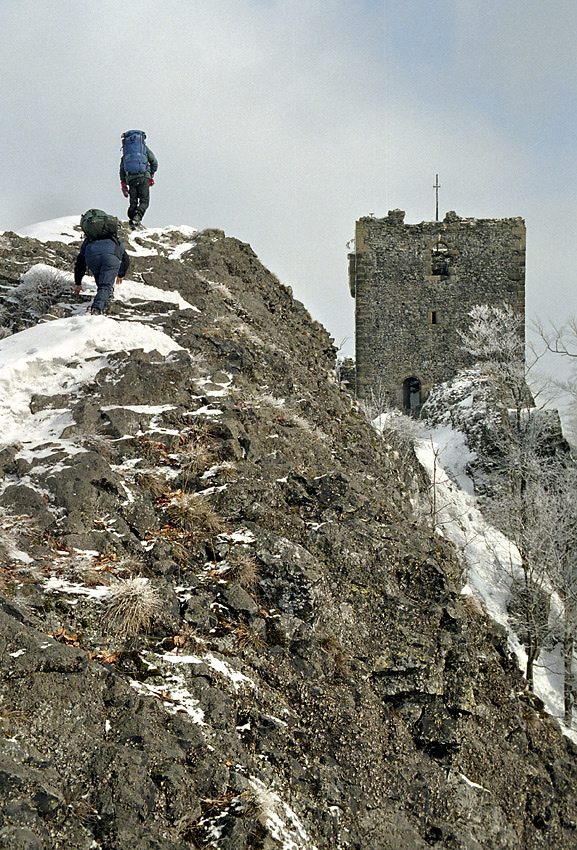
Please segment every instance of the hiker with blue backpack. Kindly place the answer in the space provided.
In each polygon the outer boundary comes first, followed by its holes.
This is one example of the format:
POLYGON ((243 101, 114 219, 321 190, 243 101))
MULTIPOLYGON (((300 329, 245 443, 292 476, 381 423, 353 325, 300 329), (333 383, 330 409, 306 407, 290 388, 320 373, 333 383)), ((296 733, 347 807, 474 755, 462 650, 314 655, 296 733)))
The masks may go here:
POLYGON ((79 294, 82 288, 82 279, 88 268, 93 273, 97 287, 97 292, 90 309, 91 314, 103 314, 109 302, 115 283, 121 283, 130 265, 130 260, 117 234, 118 223, 116 218, 99 209, 90 209, 81 216, 80 224, 85 236, 74 269, 75 294, 79 294))
POLYGON ((122 191, 125 197, 129 197, 128 217, 130 226, 134 229, 140 228, 143 217, 149 205, 150 191, 150 186, 154 185, 154 176, 158 167, 158 163, 154 155, 145 142, 146 134, 138 129, 125 132, 122 136, 122 155, 120 163, 120 178, 122 191))

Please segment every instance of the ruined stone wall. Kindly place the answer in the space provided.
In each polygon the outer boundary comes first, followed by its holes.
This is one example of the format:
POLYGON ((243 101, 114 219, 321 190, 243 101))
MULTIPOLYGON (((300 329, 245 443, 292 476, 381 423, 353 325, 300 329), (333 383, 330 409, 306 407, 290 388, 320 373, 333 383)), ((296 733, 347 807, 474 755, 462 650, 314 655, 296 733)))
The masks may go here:
POLYGON ((500 305, 507 301, 525 317, 525 226, 522 218, 492 219, 463 219, 450 211, 441 222, 404 223, 404 212, 395 209, 385 218, 362 217, 356 224, 355 253, 349 256, 349 280, 351 293, 356 300, 356 388, 359 398, 369 398, 372 389, 386 387, 392 403, 400 407, 415 407, 423 401, 431 387, 451 377, 460 368, 470 365, 470 359, 462 349, 458 330, 468 326, 468 311, 476 304, 500 305), (410 378, 414 389, 410 396, 410 378))

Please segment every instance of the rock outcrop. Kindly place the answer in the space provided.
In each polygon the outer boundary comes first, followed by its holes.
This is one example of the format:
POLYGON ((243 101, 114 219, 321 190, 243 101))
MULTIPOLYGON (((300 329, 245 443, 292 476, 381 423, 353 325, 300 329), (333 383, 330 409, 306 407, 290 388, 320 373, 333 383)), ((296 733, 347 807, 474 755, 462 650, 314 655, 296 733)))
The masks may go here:
POLYGON ((69 273, 78 246, 0 235, 1 324, 12 334, 43 323, 70 333, 71 321, 90 323, 144 324, 173 342, 164 353, 146 347, 94 352, 89 377, 73 390, 31 397, 29 414, 61 423, 47 443, 15 442, 0 447, 2 553, 0 563, 0 848, 31 850, 188 850, 192 848, 318 850, 443 850, 573 848, 577 843, 576 749, 528 691, 502 631, 460 593, 462 568, 449 544, 420 523, 412 507, 421 472, 366 423, 349 391, 334 378, 335 346, 327 333, 260 262, 250 247, 215 230, 186 235, 175 229, 132 235, 132 278, 142 283, 140 298, 116 297, 108 318, 81 316, 85 301, 56 286, 40 303, 22 295, 21 273, 39 262, 69 273))

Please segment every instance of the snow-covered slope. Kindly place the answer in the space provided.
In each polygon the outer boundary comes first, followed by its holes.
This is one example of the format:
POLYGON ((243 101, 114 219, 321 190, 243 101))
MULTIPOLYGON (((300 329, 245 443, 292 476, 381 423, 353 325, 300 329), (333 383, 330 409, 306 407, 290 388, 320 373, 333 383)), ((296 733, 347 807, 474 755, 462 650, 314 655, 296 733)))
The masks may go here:
MULTIPOLYGON (((23 237, 35 239, 42 242, 54 241, 69 244, 76 241, 81 241, 83 236, 80 226, 80 215, 74 215, 36 223, 20 229, 17 234, 23 237)), ((178 233, 185 237, 192 238, 197 231, 196 229, 187 225, 171 226, 163 228, 144 228, 130 235, 129 242, 136 242, 137 237, 155 238, 161 240, 165 237, 178 233)))
POLYGON ((430 469, 433 445, 447 447, 437 453, 438 509, 436 536, 413 505, 423 476, 412 454, 402 459, 372 429, 333 372, 336 352, 328 334, 245 244, 216 231, 169 228, 120 233, 134 262, 106 317, 86 315, 94 289, 88 277, 81 297, 73 296, 71 271, 80 241, 74 223, 66 220, 34 228, 46 240, 0 235, 0 363, 0 722, 1 730, 0 845, 63 848, 248 850, 263 845, 291 850, 333 850, 493 846, 508 850, 574 846, 573 812, 577 770, 572 744, 529 695, 503 635, 471 599, 475 593, 499 620, 505 591, 495 590, 480 537, 489 540, 462 472, 467 453, 456 433, 436 431, 418 450, 430 469), (462 569, 449 538, 469 563, 469 583, 461 593, 462 569))

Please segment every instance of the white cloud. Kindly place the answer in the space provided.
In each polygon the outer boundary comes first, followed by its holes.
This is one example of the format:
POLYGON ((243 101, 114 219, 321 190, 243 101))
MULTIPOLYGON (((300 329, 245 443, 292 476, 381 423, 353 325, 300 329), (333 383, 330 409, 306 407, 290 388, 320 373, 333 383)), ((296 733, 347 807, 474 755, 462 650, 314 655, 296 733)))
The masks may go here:
MULTIPOLYGON (((4 161, 0 229, 14 229, 38 220, 70 215, 94 205, 124 216, 126 207, 117 177, 121 132, 133 126, 145 129, 160 166, 146 221, 151 225, 186 223, 199 228, 213 225, 251 244, 264 261, 332 332, 338 341, 353 334, 353 307, 346 280, 346 247, 357 217, 401 206, 410 222, 434 217, 434 173, 440 173, 442 210, 483 217, 526 216, 532 263, 528 267, 528 289, 550 285, 549 308, 567 310, 564 287, 550 276, 551 257, 535 253, 535 246, 550 243, 551 216, 573 210, 575 177, 574 151, 575 11, 573 3, 503 0, 380 0, 210 0, 140 0, 139 4, 103 0, 92 6, 72 0, 23 1, 4 5, 0 60, 6 98, 0 137, 4 161)), ((558 267, 574 265, 575 224, 571 221, 564 240, 556 239, 558 267)))
POLYGON ((577 6, 570 0, 516 0, 462 3, 458 0, 453 0, 453 9, 459 34, 459 47, 456 65, 465 73, 481 72, 476 82, 478 91, 484 88, 498 92, 507 99, 507 106, 517 112, 538 111, 547 114, 557 109, 559 97, 570 95, 574 98, 577 75, 577 55, 575 49, 575 39, 577 35, 577 6))

